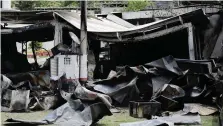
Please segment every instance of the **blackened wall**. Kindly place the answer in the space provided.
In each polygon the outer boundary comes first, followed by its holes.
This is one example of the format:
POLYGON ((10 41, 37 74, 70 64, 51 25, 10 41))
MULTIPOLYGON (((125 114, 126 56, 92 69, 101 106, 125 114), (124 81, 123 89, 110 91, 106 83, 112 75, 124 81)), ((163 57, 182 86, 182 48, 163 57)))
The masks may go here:
POLYGON ((177 32, 160 37, 155 38, 140 42, 135 43, 121 44, 113 44, 112 43, 110 52, 111 54, 111 64, 115 64, 116 66, 121 65, 128 65, 132 66, 144 64, 168 55, 171 55, 176 58, 180 58, 189 59, 188 38, 188 36, 187 29, 177 32))

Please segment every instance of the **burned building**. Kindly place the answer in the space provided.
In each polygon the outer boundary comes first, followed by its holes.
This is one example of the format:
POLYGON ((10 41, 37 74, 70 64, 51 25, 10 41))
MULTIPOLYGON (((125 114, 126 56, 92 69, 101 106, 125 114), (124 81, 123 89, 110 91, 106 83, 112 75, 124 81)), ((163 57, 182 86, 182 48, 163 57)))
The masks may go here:
MULTIPOLYGON (((172 123, 170 124, 181 123, 191 124, 196 123, 200 124, 199 115, 206 114, 192 111, 193 105, 183 103, 197 102, 210 105, 217 104, 221 109, 222 103, 222 78, 221 73, 222 69, 220 64, 222 56, 222 13, 221 11, 208 17, 201 8, 194 11, 146 24, 142 25, 136 26, 112 14, 106 15, 106 17, 99 17, 87 16, 87 22, 88 42, 89 48, 93 53, 92 63, 95 58, 96 67, 94 71, 95 78, 103 79, 82 85, 78 81, 78 72, 72 72, 78 69, 79 44, 81 43, 80 36, 80 15, 72 12, 58 11, 1 11, 2 24, 1 28, 2 46, 1 54, 2 60, 2 81, 4 84, 2 87, 3 94, 2 102, 2 108, 6 111, 23 111, 29 109, 33 110, 36 109, 46 110, 54 107, 58 107, 51 113, 40 121, 28 121, 16 119, 8 119, 7 122, 16 122, 34 124, 50 124, 69 125, 73 124, 90 126, 106 115, 111 115, 110 108, 114 105, 125 105, 132 104, 131 110, 140 108, 137 104, 153 107, 152 104, 156 105, 157 110, 145 109, 148 113, 139 115, 141 117, 146 115, 149 119, 151 115, 159 115, 161 111, 173 111, 183 109, 185 113, 171 117, 161 117, 155 120, 162 124, 166 123, 159 120, 165 120, 172 123), (16 47, 16 42, 25 43, 29 41, 39 41, 44 42, 50 40, 54 40, 55 46, 52 50, 52 56, 47 60, 43 66, 39 66, 36 61, 34 64, 29 64, 25 54, 18 53, 16 47), (17 28, 13 27, 9 27, 11 23, 20 23, 28 25, 26 26, 17 28), (75 61, 77 67, 69 67, 63 68, 63 66, 70 65, 72 61, 75 61), (107 52, 107 58, 101 59, 100 55, 102 51, 107 52), (200 113, 192 116, 186 115, 191 112, 200 113), (101 42, 107 43, 105 48, 101 48, 101 42), (59 102, 66 103, 59 107, 59 102), (75 76, 68 76, 71 74, 75 76)), ((140 113, 132 113, 134 117, 140 113)), ((216 107, 213 112, 217 111, 216 107)), ((35 49, 33 53, 35 56, 35 49)))
MULTIPOLYGON (((103 64, 103 67, 96 67, 105 70, 101 70, 104 77, 107 77, 109 70, 116 70, 116 66, 123 66, 128 65, 133 66, 149 62, 161 57, 168 55, 171 55, 177 58, 196 60, 221 57, 221 46, 215 46, 216 44, 212 41, 216 41, 217 45, 221 44, 221 12, 214 14, 208 18, 201 9, 177 16, 153 22, 145 25, 135 26, 120 18, 114 15, 110 14, 105 17, 88 17, 89 47, 94 53, 96 64, 103 64), (109 60, 99 62, 99 55, 102 50, 100 46, 100 41, 110 43, 108 52, 109 56, 109 60), (209 32, 215 32, 216 34, 211 33, 209 32)), ((54 40, 55 44, 63 43, 69 46, 72 44, 72 39, 68 32, 72 32, 77 36, 81 35, 79 31, 80 27, 79 25, 80 19, 78 15, 72 12, 66 12, 62 11, 56 12, 44 12, 40 11, 26 12, 6 12, 2 12, 2 23, 35 23, 25 27, 12 29, 2 26, 2 46, 8 48, 3 48, 2 55, 3 62, 5 58, 10 58, 9 54, 16 54, 10 52, 8 47, 13 47, 15 51, 15 45, 12 44, 17 41, 21 42, 32 41, 42 41, 54 40)), ((4 69, 4 62, 2 64, 4 69)))

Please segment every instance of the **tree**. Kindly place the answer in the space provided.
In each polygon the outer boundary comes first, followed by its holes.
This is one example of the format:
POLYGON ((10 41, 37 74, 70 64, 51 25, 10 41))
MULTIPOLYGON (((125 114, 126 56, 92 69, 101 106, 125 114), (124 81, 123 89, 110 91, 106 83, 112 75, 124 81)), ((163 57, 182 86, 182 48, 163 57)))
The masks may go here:
POLYGON ((62 7, 64 5, 64 1, 35 1, 39 3, 38 4, 36 7, 62 7))
POLYGON ((63 6, 66 7, 78 7, 79 6, 78 1, 64 1, 63 6))
POLYGON ((31 10, 35 8, 36 7, 74 7, 78 6, 77 1, 46 1, 42 0, 36 1, 17 1, 13 0, 12 3, 12 7, 20 10, 31 10))
POLYGON ((37 7, 38 2, 39 1, 12 1, 12 7, 20 10, 30 10, 33 9, 36 5, 37 7))
POLYGON ((125 7, 125 11, 139 11, 145 9, 148 5, 152 4, 152 2, 148 0, 141 0, 135 1, 129 0, 126 9, 125 7))
MULTIPOLYGON (((40 42, 34 41, 33 43, 34 45, 34 50, 37 51, 42 48, 42 43, 40 42)), ((31 49, 32 49, 32 41, 30 44, 29 42, 28 48, 31 49)))

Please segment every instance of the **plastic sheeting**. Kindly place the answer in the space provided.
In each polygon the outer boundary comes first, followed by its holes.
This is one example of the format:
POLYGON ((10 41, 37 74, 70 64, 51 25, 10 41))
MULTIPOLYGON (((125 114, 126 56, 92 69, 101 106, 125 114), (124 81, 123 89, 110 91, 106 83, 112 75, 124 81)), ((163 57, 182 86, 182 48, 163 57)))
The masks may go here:
POLYGON ((57 84, 59 88, 60 94, 67 102, 47 115, 46 117, 39 121, 17 120, 19 119, 8 119, 5 121, 10 122, 15 122, 38 125, 39 124, 51 124, 77 126, 89 126, 94 123, 96 122, 104 116, 108 115, 112 115, 112 114, 109 109, 110 106, 111 108, 111 101, 109 96, 91 91, 80 85, 80 83, 76 81, 69 81, 71 86, 72 85, 76 85, 75 89, 71 92, 66 92, 60 87, 67 83, 68 79, 67 81, 65 74, 64 76, 52 78, 59 84, 57 84))
POLYGON ((126 66, 119 70, 116 75, 111 78, 104 80, 96 82, 95 83, 94 90, 101 92, 108 95, 113 99, 119 103, 123 104, 126 100, 128 103, 128 101, 136 99, 140 99, 141 95, 147 95, 143 97, 147 99, 150 99, 152 95, 153 96, 152 100, 153 99, 159 94, 164 85, 165 84, 169 83, 172 79, 180 75, 183 75, 184 73, 178 66, 176 62, 172 56, 169 56, 162 58, 147 64, 135 67, 130 67, 126 66))
POLYGON ((10 122, 18 122, 28 124, 38 125, 49 124, 65 125, 74 126, 90 126, 91 124, 96 122, 104 116, 107 115, 112 115, 112 114, 105 104, 101 103, 97 103, 87 106, 83 104, 80 100, 74 100, 67 103, 66 103, 52 112, 47 115, 46 117, 39 121, 22 120, 14 119, 8 119, 5 121, 10 122))
POLYGON ((197 103, 186 103, 185 105, 184 103, 184 107, 183 111, 186 112, 194 113, 198 113, 203 116, 205 116, 213 114, 218 111, 218 109, 214 107, 210 106, 197 103))
POLYGON ((162 125, 173 126, 177 124, 178 125, 188 125, 190 124, 197 125, 201 124, 201 119, 199 115, 197 114, 191 114, 190 113, 182 115, 178 114, 180 115, 176 115, 165 117, 158 117, 155 119, 143 121, 128 123, 123 123, 119 125, 121 126, 155 126, 162 125))

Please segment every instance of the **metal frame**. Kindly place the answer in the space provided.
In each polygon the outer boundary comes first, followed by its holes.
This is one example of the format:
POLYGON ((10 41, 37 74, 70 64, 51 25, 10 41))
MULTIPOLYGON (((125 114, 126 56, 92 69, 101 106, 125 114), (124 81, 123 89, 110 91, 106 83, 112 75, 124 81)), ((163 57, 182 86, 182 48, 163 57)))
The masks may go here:
POLYGON ((154 18, 152 17, 159 18, 165 18, 179 15, 193 11, 198 10, 196 9, 201 9, 207 14, 217 13, 220 9, 221 11, 221 6, 219 5, 211 5, 213 6, 207 5, 200 5, 196 6, 189 6, 174 8, 158 9, 150 9, 145 11, 131 12, 122 12, 122 18, 126 20, 134 19, 147 18, 154 18))

